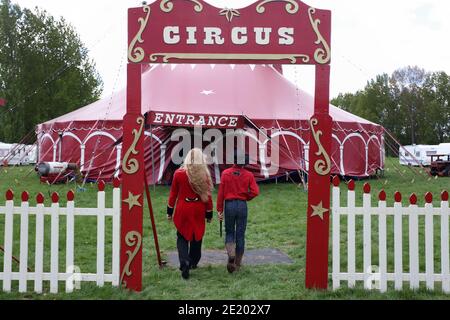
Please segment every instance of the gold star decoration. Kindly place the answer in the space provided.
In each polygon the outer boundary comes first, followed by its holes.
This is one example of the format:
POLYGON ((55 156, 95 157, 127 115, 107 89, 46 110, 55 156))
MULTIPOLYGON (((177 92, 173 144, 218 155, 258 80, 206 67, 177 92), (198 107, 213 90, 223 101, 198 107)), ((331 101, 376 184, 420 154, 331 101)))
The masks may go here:
POLYGON ((311 216, 312 217, 313 217, 317 216, 321 218, 321 220, 324 220, 324 216, 322 216, 330 210, 323 207, 323 202, 319 202, 321 203, 317 206, 312 205, 313 212, 311 216))
POLYGON ((232 21, 234 17, 240 17, 240 12, 238 10, 225 8, 226 9, 221 10, 219 14, 226 17, 226 19, 230 22, 232 21))
POLYGON ((129 197, 125 200, 123 200, 123 202, 128 204, 130 210, 135 206, 142 207, 142 206, 139 202, 141 195, 133 195, 130 191, 129 193, 129 197))

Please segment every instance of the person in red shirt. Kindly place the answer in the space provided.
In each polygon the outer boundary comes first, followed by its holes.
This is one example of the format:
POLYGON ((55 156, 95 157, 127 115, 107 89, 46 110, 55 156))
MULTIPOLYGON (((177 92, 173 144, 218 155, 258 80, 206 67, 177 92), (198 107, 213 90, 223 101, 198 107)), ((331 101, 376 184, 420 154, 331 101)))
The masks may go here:
POLYGON ((232 168, 225 170, 222 174, 218 193, 217 204, 217 209, 220 222, 225 217, 225 227, 226 235, 225 244, 228 256, 227 270, 230 274, 240 269, 245 249, 245 234, 247 225, 248 211, 247 203, 259 195, 259 188, 253 175, 244 168, 248 161, 248 157, 243 161, 239 161, 238 156, 235 154, 235 164, 232 168))
POLYGON ((192 149, 187 155, 181 168, 175 172, 168 202, 167 215, 169 221, 173 221, 177 230, 177 246, 180 264, 180 270, 184 279, 189 279, 189 269, 196 269, 201 257, 201 253, 202 241, 206 230, 205 218, 210 224, 213 214, 213 207, 211 194, 213 187, 211 176, 206 163, 206 159, 201 149, 192 149))

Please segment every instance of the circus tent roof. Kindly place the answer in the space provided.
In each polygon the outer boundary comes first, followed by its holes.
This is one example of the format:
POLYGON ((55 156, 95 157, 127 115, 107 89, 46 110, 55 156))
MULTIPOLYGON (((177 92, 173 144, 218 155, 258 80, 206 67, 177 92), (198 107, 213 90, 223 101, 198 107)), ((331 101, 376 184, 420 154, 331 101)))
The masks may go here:
MULTIPOLYGON (((309 120, 313 114, 314 106, 314 98, 310 95, 296 86, 270 65, 153 65, 144 72, 142 78, 142 114, 149 111, 182 113, 243 115, 253 120, 309 120)), ((124 89, 111 96, 47 122, 43 125, 55 123, 80 122, 100 120, 122 120, 126 110, 126 90, 124 89)), ((378 125, 336 107, 330 105, 330 114, 335 122, 346 123, 355 123, 372 126, 378 125)))

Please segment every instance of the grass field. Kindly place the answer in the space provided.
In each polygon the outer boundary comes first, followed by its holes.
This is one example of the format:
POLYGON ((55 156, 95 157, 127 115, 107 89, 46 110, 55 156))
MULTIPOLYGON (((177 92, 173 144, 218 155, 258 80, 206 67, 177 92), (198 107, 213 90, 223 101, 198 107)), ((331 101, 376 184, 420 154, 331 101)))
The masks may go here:
MULTIPOLYGON (((16 293, 8 294, 0 293, 0 299, 152 299, 177 300, 206 299, 211 300, 234 299, 268 299, 279 300, 302 299, 450 299, 439 290, 430 293, 424 289, 414 292, 407 290, 398 293, 391 290, 386 294, 362 290, 360 286, 355 290, 344 289, 334 292, 312 291, 304 289, 307 194, 303 189, 292 183, 261 185, 261 196, 249 204, 250 213, 247 235, 247 248, 277 248, 290 256, 295 261, 294 265, 246 267, 238 274, 229 275, 224 266, 201 268, 192 272, 190 281, 183 281, 178 270, 173 268, 166 268, 161 270, 157 267, 156 258, 147 209, 145 213, 144 268, 144 291, 140 294, 130 293, 124 290, 113 288, 108 284, 103 288, 98 288, 94 285, 82 283, 82 290, 69 295, 65 294, 51 295, 20 294, 16 293)), ((384 178, 369 180, 376 195, 382 188, 388 193, 388 204, 392 205, 394 191, 403 191, 405 202, 411 193, 416 192, 419 197, 419 204, 423 204, 424 193, 430 191, 435 194, 435 204, 439 203, 439 195, 442 190, 450 188, 450 178, 430 179, 415 175, 407 168, 399 168, 395 159, 389 159, 384 178)), ((30 168, 0 168, 0 205, 4 204, 4 195, 7 189, 12 188, 16 194, 16 205, 18 205, 21 191, 27 190, 32 197, 32 205, 37 192, 44 192, 48 202, 50 192, 58 191, 63 198, 69 189, 76 189, 76 185, 63 185, 49 186, 40 184, 34 172, 30 173, 30 168)), ((75 251, 75 262, 83 272, 95 272, 96 260, 96 219, 88 218, 76 218, 75 251)), ((166 221, 165 212, 167 197, 169 191, 168 187, 157 187, 151 191, 155 211, 160 244, 163 253, 176 250, 176 233, 173 226, 166 221)), ((219 226, 216 218, 208 227, 204 242, 204 249, 223 249, 223 241, 219 236, 219 226)), ((77 192, 75 204, 79 207, 94 207, 96 203, 96 185, 88 185, 86 192, 77 192)), ((4 218, 0 216, 0 245, 4 238, 4 218)), ((30 234, 30 261, 34 256, 34 234, 30 234)), ((110 257, 111 247, 111 233, 107 237, 108 249, 106 257, 110 257)), ((14 244, 14 254, 19 256, 19 241, 14 244)), ((65 246, 64 239, 60 239, 60 250, 63 255, 65 246)), ((107 187, 107 201, 111 202, 111 187, 107 187)), ((356 189, 361 192, 364 181, 359 181, 356 189)), ((64 232, 65 219, 61 218, 61 231, 64 232)), ((0 252, 0 271, 3 267, 3 256, 0 252)), ((30 219, 30 230, 34 229, 34 220, 30 219)), ((47 248, 45 263, 49 265, 49 257, 47 248)), ((405 265, 408 265, 407 250, 405 249, 405 265)), ((358 246, 358 255, 362 257, 362 247, 358 246)), ((358 241, 362 240, 362 230, 357 235, 358 241)), ((111 262, 107 260, 106 269, 110 270, 111 262)), ((360 267, 363 259, 357 258, 357 263, 360 267)), ((379 260, 374 253, 373 258, 375 264, 379 260)), ((358 194, 357 200, 360 205, 362 197, 358 194)), ((63 259, 61 259, 61 268, 65 268, 63 259)), ((16 228, 19 223, 18 216, 15 221, 16 228)), ((49 238, 44 244, 49 248, 49 238)), ((111 224, 109 221, 106 228, 110 229, 111 224)), ((341 267, 346 268, 345 261, 341 267)), ((46 229, 50 225, 47 220, 46 229)), ((14 235, 18 234, 17 227, 14 235)), ((343 257, 346 250, 342 250, 343 257)), ((17 289, 16 282, 13 287, 17 289)))

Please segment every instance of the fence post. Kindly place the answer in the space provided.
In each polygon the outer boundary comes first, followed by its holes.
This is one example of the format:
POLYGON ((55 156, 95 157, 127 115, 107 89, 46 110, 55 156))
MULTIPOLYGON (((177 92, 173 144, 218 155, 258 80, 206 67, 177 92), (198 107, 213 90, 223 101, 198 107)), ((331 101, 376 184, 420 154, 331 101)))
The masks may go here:
POLYGON ((4 238, 5 236, 4 245, 4 264, 3 271, 4 275, 3 282, 3 292, 11 292, 11 284, 12 262, 13 238, 13 225, 14 219, 13 215, 14 205, 14 194, 12 190, 8 190, 6 193, 6 204, 5 223, 5 227, 4 238))
POLYGON ((66 273, 70 276, 66 281, 66 293, 72 293, 74 289, 74 282, 76 269, 74 263, 74 235, 75 231, 74 224, 74 213, 75 205, 74 201, 75 195, 72 190, 67 193, 67 208, 66 231, 66 273))
POLYGON ((39 193, 36 198, 37 205, 36 218, 36 231, 35 254, 35 278, 34 291, 37 293, 42 293, 43 267, 44 240, 44 197, 42 193, 39 193))
POLYGON ((410 205, 408 209, 409 217, 409 258, 410 264, 409 268, 410 276, 410 287, 412 290, 416 290, 420 288, 419 271, 419 219, 417 211, 418 208, 417 203, 417 196, 413 193, 410 198, 410 205))
POLYGON ((59 196, 56 192, 52 194, 51 217, 51 253, 50 282, 50 293, 54 294, 58 293, 58 283, 59 261, 59 196))
POLYGON ((443 279, 442 284, 443 291, 446 293, 450 293, 450 279, 449 242, 449 216, 450 212, 449 205, 449 193, 445 190, 441 195, 441 271, 443 279))
MULTIPOLYGON (((34 292, 43 293, 43 281, 50 281, 50 294, 56 294, 59 290, 59 281, 65 281, 66 292, 71 293, 75 289, 74 282, 75 277, 78 276, 77 280, 82 281, 81 274, 74 264, 75 195, 73 191, 67 192, 66 221, 66 269, 65 274, 59 273, 59 248, 60 200, 58 193, 53 193, 51 197, 52 204, 49 211, 51 219, 50 234, 50 270, 48 274, 44 273, 44 241, 45 217, 46 211, 43 194, 39 193, 36 197, 36 226, 35 255, 34 260, 35 270, 32 275, 28 269, 29 261, 29 220, 30 214, 29 195, 26 191, 22 193, 20 211, 16 212, 19 208, 14 208, 14 193, 10 190, 6 191, 5 213, 5 223, 4 254, 2 276, 3 292, 11 292, 13 278, 19 282, 19 293, 27 293, 28 279, 34 281, 34 292), (14 217, 14 213, 20 213, 20 260, 18 273, 13 272, 14 217)), ((99 211, 97 215, 98 220, 97 249, 97 286, 103 286, 105 279, 105 231, 106 209, 105 184, 101 181, 99 188, 97 207, 99 211)), ((120 268, 120 229, 121 199, 120 180, 115 179, 113 194, 113 233, 112 282, 113 286, 119 286, 120 268)))
POLYGON ((369 283, 372 275, 371 248, 372 245, 371 240, 371 189, 370 184, 366 183, 364 186, 363 205, 363 255, 364 277, 364 289, 372 289, 372 287, 369 283))
POLYGON ((19 265, 20 272, 19 289, 19 293, 24 293, 27 291, 28 253, 28 245, 29 223, 29 194, 26 192, 22 192, 21 216, 20 239, 20 267, 19 265))
POLYGON ((104 286, 105 260, 104 254, 105 250, 105 188, 105 184, 102 180, 98 184, 97 211, 98 209, 97 216, 97 286, 102 287, 104 286))
POLYGON ((340 180, 338 176, 333 177, 332 206, 332 217, 333 225, 332 229, 333 249, 333 256, 332 265, 333 273, 332 277, 333 283, 333 289, 336 290, 340 288, 340 214, 339 210, 340 206, 340 180))
POLYGON ((434 290, 434 227, 433 204, 433 197, 432 193, 427 193, 425 197, 426 202, 425 207, 426 211, 425 222, 425 242, 426 264, 426 282, 428 290, 434 290))
POLYGON ((113 228, 112 255, 112 269, 113 279, 112 286, 119 286, 120 276, 120 226, 121 204, 121 191, 120 186, 121 182, 117 177, 113 183, 114 188, 113 191, 113 228))
POLYGON ((347 208, 348 206, 348 285, 351 289, 355 287, 355 276, 356 270, 355 251, 356 249, 355 236, 355 183, 352 179, 348 185, 348 203, 347 208))
POLYGON ((402 200, 402 196, 400 192, 395 192, 394 215, 394 245, 395 267, 395 289, 399 291, 403 289, 403 238, 403 224, 402 200))
POLYGON ((380 292, 385 293, 387 290, 387 275, 386 277, 387 271, 387 223, 386 206, 387 208, 386 199, 386 193, 383 189, 379 195, 379 205, 378 203, 379 211, 379 258, 380 280, 380 292))

